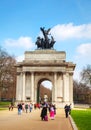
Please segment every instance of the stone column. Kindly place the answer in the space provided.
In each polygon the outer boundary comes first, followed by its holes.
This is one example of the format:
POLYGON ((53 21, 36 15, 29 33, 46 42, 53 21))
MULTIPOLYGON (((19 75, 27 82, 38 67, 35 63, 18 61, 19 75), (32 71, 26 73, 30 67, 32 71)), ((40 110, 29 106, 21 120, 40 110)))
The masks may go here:
POLYGON ((22 73, 17 73, 17 81, 16 94, 16 99, 17 101, 21 101, 22 99, 22 86, 23 88, 22 83, 22 73))
POLYGON ((60 75, 57 75, 57 98, 58 96, 57 100, 59 101, 62 101, 63 100, 62 96, 63 98, 63 83, 62 74, 58 74, 60 75))
POLYGON ((64 95, 63 96, 64 102, 69 102, 69 97, 70 93, 69 84, 70 86, 69 81, 69 73, 64 73, 63 76, 63 83, 64 81, 63 85, 64 89, 63 88, 63 93, 64 95))
POLYGON ((63 79, 64 83, 64 101, 69 103, 70 99, 70 86, 69 73, 65 73, 67 74, 64 74, 63 78, 64 77, 63 79))
POLYGON ((25 72, 23 72, 23 78, 22 76, 23 81, 22 88, 22 101, 25 101, 26 100, 25 95, 25 72))
POLYGON ((57 99, 57 73, 55 71, 54 76, 54 100, 56 103, 57 99))
POLYGON ((73 73, 70 73, 69 80, 70 86, 69 84, 70 88, 69 87, 70 90, 70 102, 73 103, 73 73))
POLYGON ((31 100, 33 103, 34 99, 34 72, 32 72, 31 75, 31 100))
POLYGON ((66 73, 63 73, 63 102, 67 101, 66 100, 66 73))
POLYGON ((17 74, 17 78, 16 91, 16 101, 19 101, 19 78, 20 76, 18 72, 17 74))

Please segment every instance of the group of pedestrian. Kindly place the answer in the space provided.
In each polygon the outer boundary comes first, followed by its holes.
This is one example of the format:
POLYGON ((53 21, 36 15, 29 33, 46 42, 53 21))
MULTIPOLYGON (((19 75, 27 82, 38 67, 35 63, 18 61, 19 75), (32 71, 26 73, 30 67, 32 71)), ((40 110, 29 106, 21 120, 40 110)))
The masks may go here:
POLYGON ((47 104, 45 102, 42 106, 41 114, 40 117, 41 115, 41 120, 48 121, 48 111, 49 113, 50 119, 53 120, 55 119, 56 112, 56 108, 55 105, 51 104, 47 104))
MULTIPOLYGON (((38 108, 41 108, 41 112, 40 116, 42 121, 45 120, 43 121, 48 121, 48 117, 49 117, 51 118, 49 119, 53 120, 55 119, 56 112, 56 108, 55 105, 46 103, 44 101, 44 103, 40 105, 42 106, 38 108), (48 116, 48 113, 50 115, 48 116)), ((18 111, 18 115, 21 115, 22 113, 22 111, 27 113, 32 111, 33 107, 33 104, 31 103, 24 103, 26 104, 22 103, 20 103, 17 105, 18 111)), ((71 103, 70 105, 66 104, 64 107, 66 119, 69 115, 70 113, 71 115, 71 103)), ((34 105, 34 110, 35 108, 35 103, 34 105)))
POLYGON ((41 108, 41 104, 39 103, 35 103, 34 105, 34 109, 38 109, 36 108, 40 109, 41 108))
POLYGON ((18 103, 17 107, 18 109, 18 115, 21 115, 22 113, 22 111, 27 113, 32 111, 33 107, 33 104, 32 103, 28 104, 30 103, 23 104, 25 103, 18 103))
POLYGON ((71 115, 71 103, 70 105, 66 104, 64 108, 65 112, 66 119, 69 115, 70 113, 71 115))

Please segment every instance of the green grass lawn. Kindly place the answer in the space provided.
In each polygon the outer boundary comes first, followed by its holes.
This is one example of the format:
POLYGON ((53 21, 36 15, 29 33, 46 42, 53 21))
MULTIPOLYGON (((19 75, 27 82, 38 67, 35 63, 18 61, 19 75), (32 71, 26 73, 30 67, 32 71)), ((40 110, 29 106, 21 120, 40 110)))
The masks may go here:
POLYGON ((10 103, 11 102, 0 102, 0 111, 3 110, 7 110, 10 103))
POLYGON ((12 102, 0 102, 0 106, 7 106, 12 102))
POLYGON ((0 111, 4 110, 8 110, 8 108, 0 108, 0 111))
POLYGON ((72 110, 71 115, 76 124, 78 128, 78 130, 91 130, 91 109, 88 109, 84 110, 72 110))

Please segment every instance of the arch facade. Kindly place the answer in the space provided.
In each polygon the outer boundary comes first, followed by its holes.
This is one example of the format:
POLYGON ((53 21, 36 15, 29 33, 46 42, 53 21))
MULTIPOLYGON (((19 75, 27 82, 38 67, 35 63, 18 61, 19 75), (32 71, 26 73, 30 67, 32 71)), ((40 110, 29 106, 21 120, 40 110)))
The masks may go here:
POLYGON ((25 57, 24 61, 20 62, 18 62, 16 66, 17 68, 17 77, 16 96, 16 101, 18 102, 23 101, 21 102, 30 101, 36 104, 37 100, 37 88, 39 83, 44 79, 46 79, 52 82, 52 103, 55 103, 57 107, 64 107, 65 104, 73 104, 73 75, 75 67, 75 66, 76 65, 71 62, 66 62, 66 53, 61 51, 51 50, 34 50, 36 51, 31 51, 25 52, 25 57))

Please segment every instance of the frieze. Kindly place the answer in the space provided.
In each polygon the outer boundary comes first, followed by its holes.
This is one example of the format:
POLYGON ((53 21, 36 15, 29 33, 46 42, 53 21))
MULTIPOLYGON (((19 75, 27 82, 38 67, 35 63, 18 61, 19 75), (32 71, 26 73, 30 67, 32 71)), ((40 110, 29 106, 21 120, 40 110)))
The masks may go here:
POLYGON ((33 60, 35 59, 27 61, 22 62, 22 65, 51 65, 49 66, 54 65, 62 65, 67 63, 64 61, 50 60, 48 60, 48 59, 44 61, 42 60, 33 60))
POLYGON ((56 54, 51 54, 53 55, 49 54, 33 54, 29 55, 25 55, 25 60, 47 60, 47 59, 51 60, 49 59, 54 60, 65 60, 65 57, 63 53, 63 55, 61 54, 62 55, 56 54))
POLYGON ((34 66, 30 67, 23 67, 22 71, 24 72, 28 71, 29 72, 65 72, 65 67, 41 67, 43 66, 39 67, 38 66, 36 67, 32 67, 34 66))
POLYGON ((51 60, 65 60, 66 58, 66 53, 64 52, 59 52, 47 50, 45 51, 46 50, 42 51, 38 51, 30 52, 25 52, 25 60, 48 60, 46 59, 51 60))

